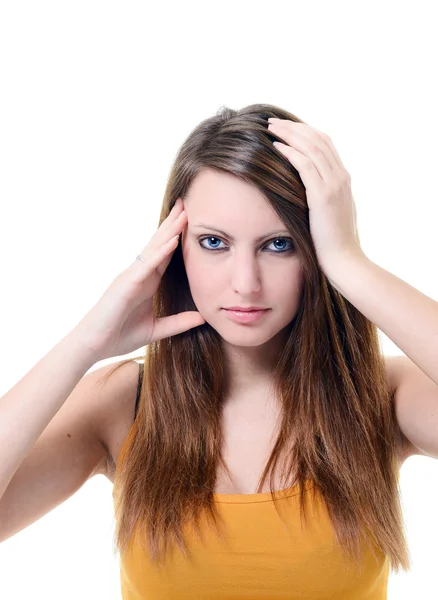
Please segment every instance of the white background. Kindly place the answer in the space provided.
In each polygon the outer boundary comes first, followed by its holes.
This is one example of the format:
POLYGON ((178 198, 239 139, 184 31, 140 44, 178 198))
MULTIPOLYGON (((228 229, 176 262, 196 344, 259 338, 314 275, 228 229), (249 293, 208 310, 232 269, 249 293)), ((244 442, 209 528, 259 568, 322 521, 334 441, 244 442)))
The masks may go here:
MULTIPOLYGON (((437 250, 437 117, 436 58, 438 51, 434 2, 230 2, 112 2, 108 1, 36 2, 10 1, 0 4, 0 229, 1 305, 0 316, 0 394, 4 394, 75 325, 103 293, 116 274, 130 264, 155 231, 170 165, 182 141, 201 120, 212 115, 223 105, 235 108, 266 101, 287 109, 311 125, 329 134, 351 175, 363 250, 372 260, 438 301, 437 250)), ((112 553, 113 516, 112 485, 101 475, 89 481, 70 499, 31 526, 0 545, 0 598, 16 600, 37 596, 47 599, 120 600, 118 564, 112 553)), ((402 500, 413 564, 411 573, 389 576, 388 599, 437 598, 438 466, 433 458, 411 457, 401 471, 402 500)), ((381 332, 385 354, 402 352, 381 332)))

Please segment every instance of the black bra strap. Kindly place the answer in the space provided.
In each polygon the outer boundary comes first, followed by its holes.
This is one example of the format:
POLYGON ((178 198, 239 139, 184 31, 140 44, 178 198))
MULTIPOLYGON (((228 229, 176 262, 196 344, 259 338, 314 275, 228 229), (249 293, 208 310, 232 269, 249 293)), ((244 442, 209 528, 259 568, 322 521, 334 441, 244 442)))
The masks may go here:
POLYGON ((137 415, 137 414, 140 397, 140 393, 143 377, 144 368, 144 364, 142 363, 138 363, 139 365, 139 378, 138 383, 136 401, 135 406, 134 421, 137 415))

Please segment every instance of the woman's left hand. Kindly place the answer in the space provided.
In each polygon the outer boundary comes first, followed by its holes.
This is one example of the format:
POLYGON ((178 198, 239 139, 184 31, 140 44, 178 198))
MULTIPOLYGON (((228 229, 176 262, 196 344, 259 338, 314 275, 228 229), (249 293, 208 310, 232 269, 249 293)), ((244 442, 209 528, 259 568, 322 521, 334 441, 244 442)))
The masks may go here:
POLYGON ((309 212, 310 230, 319 263, 323 271, 336 268, 336 264, 340 264, 340 259, 347 257, 364 256, 356 235, 356 222, 357 216, 355 203, 351 191, 351 178, 344 166, 329 136, 305 124, 276 118, 269 120, 268 130, 286 143, 276 142, 275 146, 290 162, 298 171, 305 187, 309 212))

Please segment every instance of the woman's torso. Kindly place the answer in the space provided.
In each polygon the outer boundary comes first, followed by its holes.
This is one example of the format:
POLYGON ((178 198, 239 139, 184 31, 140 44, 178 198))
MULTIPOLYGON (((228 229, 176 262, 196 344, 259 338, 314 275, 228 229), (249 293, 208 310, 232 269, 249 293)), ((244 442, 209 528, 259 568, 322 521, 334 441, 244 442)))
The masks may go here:
MULTIPOLYGON (((275 490, 284 490, 278 506, 282 520, 276 512, 269 491, 269 477, 260 493, 255 494, 260 476, 275 442, 278 415, 258 397, 257 402, 258 410, 250 410, 252 399, 244 398, 229 404, 222 422, 224 437, 223 457, 231 473, 231 480, 219 472, 215 489, 215 502, 226 524, 227 534, 225 545, 205 522, 201 522, 202 540, 198 540, 188 525, 185 532, 191 559, 186 559, 173 547, 167 558, 163 569, 158 569, 150 560, 137 539, 133 540, 128 551, 120 557, 121 588, 123 600, 191 600, 198 597, 207 600, 296 600, 300 598, 310 600, 386 600, 390 566, 388 557, 377 547, 366 547, 360 571, 354 569, 340 552, 325 504, 317 494, 309 504, 309 524, 304 531, 300 526, 299 491, 295 485, 286 486, 274 478, 275 490)), ((119 411, 108 444, 112 459, 107 477, 114 482, 115 467, 124 452, 134 423, 136 394, 132 393, 119 411)), ((138 392, 139 371, 136 367, 128 370, 136 377, 128 388, 138 392)), ((306 483, 306 503, 310 500, 311 484, 306 483)), ((400 437, 400 466, 404 460, 400 437)))

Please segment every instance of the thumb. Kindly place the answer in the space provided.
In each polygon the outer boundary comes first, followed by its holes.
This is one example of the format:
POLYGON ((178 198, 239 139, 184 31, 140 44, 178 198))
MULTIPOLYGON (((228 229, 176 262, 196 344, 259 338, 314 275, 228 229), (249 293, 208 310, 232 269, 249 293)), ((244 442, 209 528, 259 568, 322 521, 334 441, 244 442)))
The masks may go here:
POLYGON ((198 311, 186 311, 177 314, 159 318, 156 320, 154 328, 154 340, 156 341, 178 334, 205 323, 206 321, 198 311))

